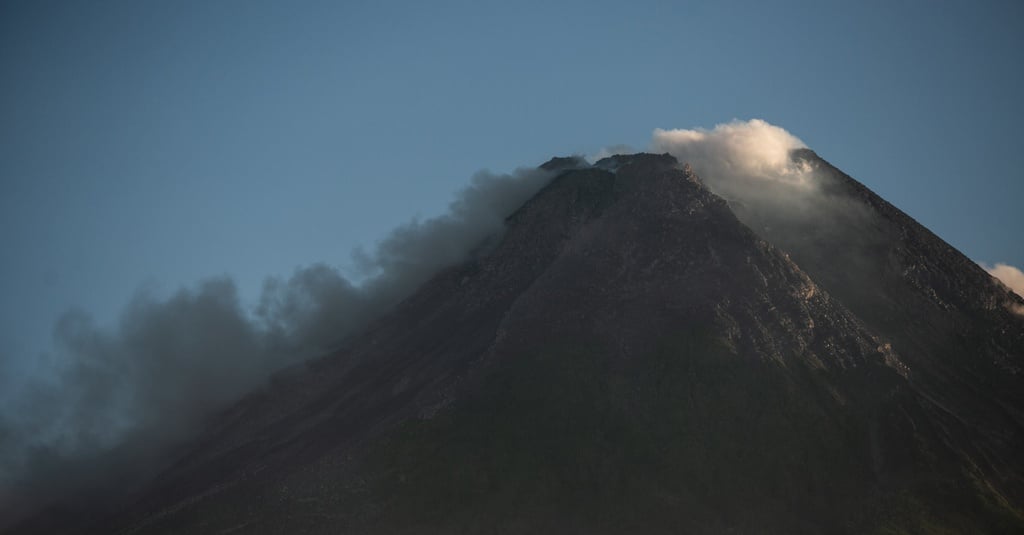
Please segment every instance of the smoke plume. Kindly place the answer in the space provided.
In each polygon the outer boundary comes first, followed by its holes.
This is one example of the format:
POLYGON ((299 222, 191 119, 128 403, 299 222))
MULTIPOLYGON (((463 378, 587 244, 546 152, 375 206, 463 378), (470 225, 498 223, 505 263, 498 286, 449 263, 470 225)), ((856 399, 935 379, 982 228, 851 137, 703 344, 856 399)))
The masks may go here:
MULTIPOLYGON (((860 198, 849 182, 811 155, 802 141, 785 130, 759 119, 721 124, 712 129, 672 130, 655 129, 650 146, 653 152, 668 152, 680 161, 689 163, 708 188, 728 201, 734 214, 755 232, 794 256, 804 270, 827 273, 835 266, 844 266, 843 286, 833 286, 832 291, 853 296, 862 288, 875 284, 876 278, 887 269, 884 259, 899 231, 860 198)), ((981 265, 1018 295, 1024 296, 1024 272, 1005 264, 981 265)), ((1024 307, 1012 302, 1008 308, 1024 315, 1024 307)))
MULTIPOLYGON (((163 299, 141 290, 125 308, 116 327, 98 326, 85 311, 66 312, 54 327, 55 349, 48 358, 49 371, 35 378, 0 378, 0 391, 6 404, 0 411, 0 522, 60 498, 84 504, 83 497, 102 501, 144 481, 165 464, 174 450, 202 427, 209 417, 263 382, 275 370, 325 352, 412 293, 438 271, 495 246, 506 218, 555 175, 539 169, 518 171, 512 175, 478 173, 441 216, 402 224, 370 250, 357 249, 351 256, 359 274, 355 283, 327 264, 300 267, 288 278, 268 278, 255 308, 244 307, 233 282, 226 278, 211 279, 163 299)), ((710 130, 655 130, 650 146, 654 152, 666 152, 691 165, 707 187, 727 200, 739 219, 769 241, 796 255, 804 252, 801 267, 842 265, 852 292, 874 282, 878 253, 892 241, 875 212, 846 189, 849 185, 804 152, 805 143, 781 128, 758 119, 721 124, 710 130)), ((998 263, 988 271, 1024 296, 1024 272, 998 263)), ((599 157, 627 151, 619 145, 600 152, 599 157)))
POLYGON ((843 266, 844 278, 832 291, 842 293, 873 284, 875 275, 886 267, 878 264, 879 252, 892 244, 888 224, 850 189, 850 182, 815 157, 802 141, 785 130, 758 119, 721 124, 709 130, 654 130, 651 151, 670 153, 681 162, 687 162, 710 190, 727 200, 738 219, 762 237, 793 256, 803 269, 811 273, 830 273, 833 265, 843 266))
MULTIPOLYGON (((998 280, 1003 284, 1011 291, 1022 298, 1024 298, 1024 272, 1014 266, 997 262, 993 267, 984 263, 979 263, 989 274, 998 280)), ((1018 302, 1011 302, 1006 305, 1010 311, 1019 315, 1024 316, 1024 305, 1018 302)))
POLYGON ((873 216, 863 205, 844 192, 833 191, 837 181, 819 169, 816 162, 799 154, 806 146, 802 141, 785 130, 759 119, 721 124, 710 130, 700 129, 655 130, 651 140, 652 152, 669 152, 681 162, 688 163, 710 189, 730 202, 735 213, 743 222, 757 231, 775 234, 784 227, 795 225, 806 227, 812 220, 819 235, 815 241, 831 239, 823 234, 842 231, 850 224, 861 224, 873 216))
POLYGON ((712 130, 698 129, 654 130, 651 149, 655 152, 668 152, 681 161, 689 162, 698 173, 702 173, 716 184, 723 187, 728 186, 732 189, 750 186, 750 181, 771 181, 800 186, 811 186, 811 168, 808 163, 795 160, 790 156, 795 149, 807 148, 803 142, 783 129, 758 119, 743 122, 737 121, 718 125, 712 130))
POLYGON ((370 252, 357 250, 352 255, 363 276, 359 285, 351 283, 336 269, 322 263, 297 269, 289 279, 267 278, 257 305, 251 310, 243 306, 235 284, 228 278, 214 278, 163 299, 141 290, 122 311, 119 323, 113 328, 98 325, 82 310, 68 311, 54 326, 54 348, 42 375, 4 379, 7 402, 0 414, 0 525, 56 499, 93 504, 148 478, 165 463, 170 452, 197 431, 208 417, 263 382, 271 372, 336 346, 346 336, 396 304, 441 269, 481 251, 502 232, 505 218, 552 178, 552 173, 537 169, 502 175, 480 172, 452 202, 446 214, 422 221, 415 220, 395 229, 370 252))
POLYGON ((1011 290, 1021 297, 1024 297, 1024 272, 1013 266, 1002 263, 997 263, 993 266, 982 265, 991 275, 999 280, 1011 290))

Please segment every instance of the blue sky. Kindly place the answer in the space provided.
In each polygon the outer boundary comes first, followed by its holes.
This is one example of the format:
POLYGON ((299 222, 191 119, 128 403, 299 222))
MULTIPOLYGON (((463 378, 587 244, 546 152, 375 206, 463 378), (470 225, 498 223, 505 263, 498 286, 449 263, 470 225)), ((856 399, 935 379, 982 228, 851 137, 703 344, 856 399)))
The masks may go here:
POLYGON ((828 160, 873 189, 975 260, 1024 266, 1024 134, 1024 3, 1016 2, 553 2, 262 2, 257 1, 63 2, 9 0, 0 5, 0 296, 0 354, 23 364, 48 345, 53 320, 70 307, 82 307, 103 323, 115 323, 119 309, 141 285, 166 293, 209 276, 231 275, 248 299, 256 299, 262 280, 319 261, 347 268, 352 247, 372 244, 409 217, 437 215, 476 170, 504 171, 572 153, 593 154, 602 147, 621 143, 644 149, 654 128, 710 127, 733 119, 761 118, 787 129, 828 160))

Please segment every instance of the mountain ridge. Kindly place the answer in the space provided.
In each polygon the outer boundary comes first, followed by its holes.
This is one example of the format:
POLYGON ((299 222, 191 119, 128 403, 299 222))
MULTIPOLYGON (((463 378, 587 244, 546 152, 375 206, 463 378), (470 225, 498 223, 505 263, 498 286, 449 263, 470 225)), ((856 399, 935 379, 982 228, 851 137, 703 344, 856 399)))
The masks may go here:
MULTIPOLYGON (((1020 439, 1019 413, 985 419, 986 432, 971 431, 964 415, 1004 404, 1012 411, 1022 408, 1005 379, 988 398, 963 397, 966 388, 928 400, 963 358, 924 374, 927 389, 913 383, 934 345, 921 345, 919 335, 892 338, 884 314, 902 312, 883 299, 865 299, 845 286, 863 283, 829 269, 828 233, 805 238, 805 219, 765 219, 765 206, 725 201, 669 154, 614 156, 587 167, 575 158, 556 158, 541 166, 559 175, 507 218, 507 230, 493 250, 443 271, 337 352, 284 375, 236 405, 185 456, 124 510, 92 528, 129 533, 226 530, 378 533, 509 532, 671 532, 684 526, 694 532, 848 532, 984 528, 996 532, 1022 527, 1019 455, 1012 454, 1020 439)), ((1024 356, 1011 333, 982 353, 1015 364, 1024 356)), ((863 191, 869 205, 878 197, 844 174, 831 185, 863 191)), ((969 274, 968 284, 995 296, 999 286, 969 274)), ((995 311, 972 328, 1015 319, 995 311)), ((919 241, 940 240, 898 220, 919 241)), ((872 253, 880 241, 870 236, 854 245, 872 253)), ((819 166, 829 165, 809 151, 793 155, 819 166)), ((891 290, 915 296, 912 282, 891 290)), ((944 256, 935 269, 949 270, 944 256)))

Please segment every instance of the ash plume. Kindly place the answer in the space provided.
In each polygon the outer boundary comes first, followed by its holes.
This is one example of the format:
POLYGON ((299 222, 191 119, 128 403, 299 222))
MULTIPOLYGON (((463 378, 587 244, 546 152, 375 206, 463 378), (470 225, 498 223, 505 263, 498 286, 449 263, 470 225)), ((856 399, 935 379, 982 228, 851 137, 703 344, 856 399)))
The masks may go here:
POLYGON ((446 214, 426 220, 414 220, 395 229, 369 252, 357 250, 352 254, 363 278, 357 285, 325 263, 297 268, 289 278, 268 278, 255 308, 245 307, 231 278, 213 278, 163 299, 141 289, 123 310, 116 327, 97 325, 88 313, 77 309, 66 312, 54 326, 54 349, 46 358, 45 372, 29 377, 8 377, 0 381, 6 403, 0 413, 0 527, 53 502, 95 504, 110 501, 159 471, 173 453, 204 425, 209 417, 260 384, 277 369, 323 353, 397 303, 442 268, 466 259, 502 232, 505 218, 553 177, 549 171, 530 169, 507 175, 480 172, 452 201, 446 214))

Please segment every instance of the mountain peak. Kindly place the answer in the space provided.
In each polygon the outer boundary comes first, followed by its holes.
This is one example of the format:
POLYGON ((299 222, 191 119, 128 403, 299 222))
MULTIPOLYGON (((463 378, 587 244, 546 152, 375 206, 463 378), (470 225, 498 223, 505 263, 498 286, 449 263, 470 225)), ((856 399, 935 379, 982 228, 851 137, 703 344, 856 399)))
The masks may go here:
POLYGON ((608 169, 615 169, 627 165, 639 164, 650 165, 656 165, 673 167, 678 165, 678 160, 673 156, 667 153, 658 154, 641 152, 630 154, 618 154, 607 157, 597 161, 593 166, 608 169))
POLYGON ((545 163, 540 165, 538 168, 549 171, 553 171, 577 168, 582 167, 588 167, 589 165, 583 157, 575 155, 571 156, 563 157, 553 157, 545 163))
POLYGON ((827 203, 787 213, 767 204, 726 202, 670 154, 614 155, 589 165, 579 157, 552 158, 540 168, 561 173, 508 217, 506 230, 486 253, 440 272, 385 317, 349 340, 344 349, 308 365, 227 411, 150 489, 96 531, 160 532, 230 530, 379 533, 449 533, 505 530, 511 533, 650 533, 673 532, 842 533, 924 531, 938 524, 992 532, 1024 529, 1024 514, 1013 505, 1024 499, 1024 396, 1020 374, 999 374, 1024 362, 1024 340, 1018 319, 980 303, 994 299, 994 284, 960 262, 958 253, 812 153, 795 152, 825 174, 827 203))

